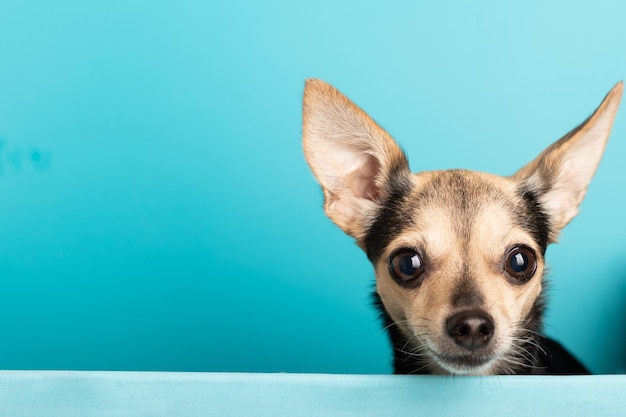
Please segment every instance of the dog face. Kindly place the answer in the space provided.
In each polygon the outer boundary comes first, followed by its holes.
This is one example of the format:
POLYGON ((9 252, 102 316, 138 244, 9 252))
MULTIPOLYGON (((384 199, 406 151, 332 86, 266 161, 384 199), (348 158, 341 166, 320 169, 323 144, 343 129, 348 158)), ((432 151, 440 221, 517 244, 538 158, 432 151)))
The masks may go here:
MULTIPOLYGON (((559 232, 574 217, 602 155, 622 94, 622 82, 615 86, 592 116, 511 177, 461 170, 410 173, 406 157, 394 140, 366 114, 333 87, 319 80, 308 80, 305 87, 303 113, 303 140, 306 159, 323 189, 326 214, 365 251, 376 271, 376 293, 395 350, 412 359, 412 372, 454 374, 482 374, 513 373, 532 362, 528 348, 541 325, 544 258, 547 245, 556 241, 559 232)), ((403 365, 396 363, 396 372, 403 365)))
POLYGON ((403 349, 433 359, 424 364, 431 373, 476 373, 491 372, 514 361, 519 353, 514 347, 521 330, 527 330, 538 312, 533 309, 542 289, 543 257, 547 238, 545 216, 536 210, 536 203, 523 195, 515 181, 485 174, 465 171, 442 171, 416 175, 403 203, 393 209, 393 215, 377 221, 381 228, 395 223, 404 230, 381 247, 372 249, 377 278, 377 291, 390 317, 409 342, 403 349))

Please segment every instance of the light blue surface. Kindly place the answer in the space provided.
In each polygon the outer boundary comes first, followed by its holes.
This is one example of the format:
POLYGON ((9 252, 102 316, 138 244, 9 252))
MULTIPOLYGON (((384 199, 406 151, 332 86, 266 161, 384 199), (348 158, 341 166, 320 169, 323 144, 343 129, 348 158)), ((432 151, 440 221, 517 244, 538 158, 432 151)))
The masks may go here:
MULTIPOLYGON (((320 77, 338 86, 391 132, 408 152, 413 170, 461 167, 509 175, 586 117, 615 82, 626 77, 624 2, 485 2, 251 1, 40 1, 0 2, 0 313, 0 369, 202 370, 206 371, 390 373, 390 351, 369 300, 374 275, 363 253, 322 214, 321 194, 303 158, 300 141, 300 107, 304 78, 320 77)), ((621 110, 606 154, 577 219, 563 232, 560 245, 548 249, 552 282, 547 331, 562 341, 596 372, 626 372, 626 195, 623 183, 626 152, 626 111, 621 110)))
POLYGON ((626 376, 560 377, 521 377, 456 378, 425 376, 266 374, 71 372, 0 372, 0 414, 15 417, 45 416, 49 417, 164 416, 247 416, 291 416, 467 416, 570 416, 623 416, 626 405, 626 376))

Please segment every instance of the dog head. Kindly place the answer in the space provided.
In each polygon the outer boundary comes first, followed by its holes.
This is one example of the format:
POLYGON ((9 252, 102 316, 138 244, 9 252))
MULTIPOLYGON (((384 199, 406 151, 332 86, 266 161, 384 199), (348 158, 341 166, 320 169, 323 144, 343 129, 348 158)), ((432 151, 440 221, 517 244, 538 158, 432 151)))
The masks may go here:
POLYGON ((489 374, 513 372, 525 363, 526 347, 540 327, 543 304, 542 290, 546 248, 575 215, 603 153, 622 96, 623 83, 616 85, 593 114, 586 121, 549 147, 535 159, 512 176, 506 177, 464 170, 452 170, 411 173, 406 156, 392 138, 363 111, 333 87, 320 80, 308 80, 305 87, 303 111, 303 141, 306 160, 323 189, 325 214, 365 251, 376 272, 376 292, 396 350, 414 358, 414 372, 454 374, 489 374))

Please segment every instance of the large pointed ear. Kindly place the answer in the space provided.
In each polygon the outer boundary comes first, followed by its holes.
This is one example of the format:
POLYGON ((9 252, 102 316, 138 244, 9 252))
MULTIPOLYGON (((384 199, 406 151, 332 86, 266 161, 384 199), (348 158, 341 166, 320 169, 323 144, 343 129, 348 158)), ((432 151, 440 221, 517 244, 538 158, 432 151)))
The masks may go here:
POLYGON ((620 102, 623 90, 623 82, 618 82, 606 96, 601 104, 589 118, 562 138, 550 146, 534 160, 519 171, 512 178, 520 182, 521 190, 536 196, 541 206, 547 215, 550 223, 549 242, 555 242, 559 233, 572 219, 578 212, 578 207, 582 200, 603 154, 620 102))
POLYGON ((364 236, 377 213, 381 202, 388 194, 394 181, 407 180, 410 174, 406 157, 392 138, 363 111, 332 86, 320 80, 310 79, 306 82, 303 104, 303 141, 305 156, 310 167, 322 187, 325 199, 324 206, 326 214, 345 232, 360 241, 364 236))

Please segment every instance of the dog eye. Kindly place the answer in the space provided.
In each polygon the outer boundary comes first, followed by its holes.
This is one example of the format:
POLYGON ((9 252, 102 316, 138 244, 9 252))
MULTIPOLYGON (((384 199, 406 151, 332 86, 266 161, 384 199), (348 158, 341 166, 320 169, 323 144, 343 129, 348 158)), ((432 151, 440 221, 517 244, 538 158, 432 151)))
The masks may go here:
POLYGON ((389 270, 392 277, 401 285, 407 287, 415 287, 421 282, 420 278, 424 271, 424 267, 422 259, 416 251, 409 249, 400 249, 390 256, 389 266, 389 270))
POLYGON ((536 257, 532 249, 524 246, 518 246, 511 249, 507 254, 504 265, 504 269, 507 275, 516 283, 525 283, 534 275, 537 265, 536 257))

